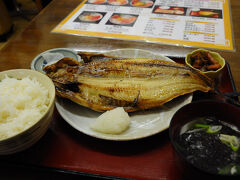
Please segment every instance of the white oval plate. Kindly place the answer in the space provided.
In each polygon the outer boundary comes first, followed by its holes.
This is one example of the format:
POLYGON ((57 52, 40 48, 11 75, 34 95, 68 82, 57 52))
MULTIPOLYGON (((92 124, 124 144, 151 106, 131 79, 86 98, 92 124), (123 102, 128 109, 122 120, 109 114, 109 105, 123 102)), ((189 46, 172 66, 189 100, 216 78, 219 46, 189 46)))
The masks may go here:
MULTIPOLYGON (((90 109, 81 106, 69 100, 61 98, 56 98, 56 107, 60 114, 64 119, 68 123, 74 128, 81 132, 90 136, 102 139, 120 141, 125 141, 143 138, 153 135, 165 130, 169 127, 170 121, 173 115, 178 109, 192 101, 192 93, 184 96, 179 97, 167 103, 162 107, 157 108, 149 110, 129 113, 131 120, 130 128, 121 134, 117 135, 108 134, 100 133, 95 131, 90 128, 90 124, 94 122, 98 116, 99 116, 103 113, 96 112, 90 109)), ((110 56, 133 58, 146 58, 159 59, 169 61, 173 61, 166 57, 147 51, 135 49, 120 49, 103 53, 110 56)))

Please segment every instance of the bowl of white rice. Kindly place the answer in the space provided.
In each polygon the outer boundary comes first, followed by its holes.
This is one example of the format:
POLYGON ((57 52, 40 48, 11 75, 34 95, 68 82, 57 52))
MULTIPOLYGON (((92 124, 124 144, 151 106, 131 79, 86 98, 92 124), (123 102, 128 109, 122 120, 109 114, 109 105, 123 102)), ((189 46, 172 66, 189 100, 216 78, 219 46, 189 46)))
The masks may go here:
POLYGON ((33 70, 25 69, 16 69, 14 70, 9 70, 0 72, 0 137, 0 155, 5 155, 12 154, 17 152, 22 151, 28 148, 34 144, 44 135, 48 128, 51 120, 54 108, 55 92, 55 88, 52 80, 42 73, 33 70))

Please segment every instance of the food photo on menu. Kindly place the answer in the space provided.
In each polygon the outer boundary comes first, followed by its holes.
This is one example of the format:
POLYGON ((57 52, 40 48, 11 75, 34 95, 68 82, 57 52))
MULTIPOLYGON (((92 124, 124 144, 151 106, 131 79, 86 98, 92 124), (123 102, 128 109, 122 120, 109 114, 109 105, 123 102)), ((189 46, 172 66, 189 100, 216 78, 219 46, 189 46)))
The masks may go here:
POLYGON ((129 3, 129 1, 127 0, 89 0, 85 3, 87 4, 91 4, 102 5, 106 5, 121 6, 128 5, 129 3))
POLYGON ((185 7, 176 7, 170 6, 172 7, 168 6, 160 6, 158 5, 154 7, 153 13, 162 14, 178 15, 186 15, 186 12, 187 8, 185 7))
POLYGON ((109 20, 108 20, 106 24, 109 25, 113 25, 128 26, 132 26, 130 27, 134 26, 135 23, 138 17, 138 15, 130 14, 114 13, 113 13, 109 20))
POLYGON ((97 4, 98 5, 103 4, 107 2, 107 0, 89 0, 85 3, 88 4, 97 4))
POLYGON ((87 11, 83 11, 74 21, 74 22, 78 22, 91 23, 98 24, 104 16, 107 13, 103 12, 95 12, 87 11))
POLYGON ((222 18, 222 10, 210 9, 194 8, 190 10, 189 15, 192 16, 201 17, 216 18, 222 18))
POLYGON ((121 6, 126 5, 130 2, 127 0, 109 0, 107 1, 108 5, 121 6))
POLYGON ((149 8, 153 7, 155 0, 89 0, 85 3, 87 4, 104 5, 122 6, 138 7, 145 8, 149 8))
POLYGON ((153 0, 131 0, 130 5, 136 7, 140 7, 151 8, 153 5, 155 1, 153 0))

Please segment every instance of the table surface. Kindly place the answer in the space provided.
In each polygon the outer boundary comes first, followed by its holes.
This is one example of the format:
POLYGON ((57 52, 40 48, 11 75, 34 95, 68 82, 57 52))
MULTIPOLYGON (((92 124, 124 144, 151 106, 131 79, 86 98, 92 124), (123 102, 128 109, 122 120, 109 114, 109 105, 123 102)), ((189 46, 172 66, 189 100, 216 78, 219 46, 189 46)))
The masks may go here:
MULTIPOLYGON (((103 51, 121 48, 135 48, 147 50, 169 56, 183 56, 197 48, 192 48, 180 47, 156 44, 152 44, 141 42, 136 42, 117 40, 113 40, 89 37, 81 37, 62 34, 51 33, 51 30, 79 4, 80 0, 54 0, 31 21, 27 27, 15 38, 10 40, 10 41, 0 52, 0 71, 19 68, 29 68, 33 58, 43 51, 54 48, 71 48, 77 50, 86 51, 90 49, 94 51, 103 51)), ((239 51, 240 43, 240 0, 231 0, 231 6, 233 27, 235 44, 236 51, 234 52, 218 51, 227 61, 229 63, 237 91, 240 91, 240 49, 239 51)), ((61 173, 54 173, 40 172, 35 169, 27 170, 16 168, 1 167, 0 171, 1 179, 33 179, 42 179, 48 177, 48 179, 74 179, 79 177, 72 175, 65 175, 61 173)))

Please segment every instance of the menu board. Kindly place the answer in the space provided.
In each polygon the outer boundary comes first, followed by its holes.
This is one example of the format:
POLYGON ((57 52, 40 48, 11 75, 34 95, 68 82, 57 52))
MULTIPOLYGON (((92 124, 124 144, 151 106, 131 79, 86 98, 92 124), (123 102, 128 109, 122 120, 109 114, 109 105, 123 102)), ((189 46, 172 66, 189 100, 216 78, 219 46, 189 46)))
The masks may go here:
POLYGON ((231 23, 230 4, 229 0, 85 0, 59 24, 51 32, 64 33, 85 36, 92 36, 106 38, 120 39, 158 43, 196 47, 202 47, 225 50, 234 50, 233 39, 231 23))

